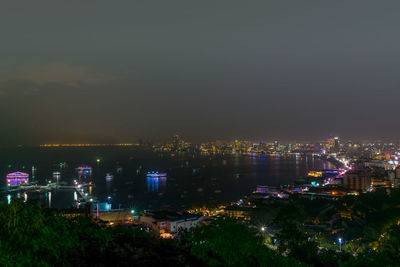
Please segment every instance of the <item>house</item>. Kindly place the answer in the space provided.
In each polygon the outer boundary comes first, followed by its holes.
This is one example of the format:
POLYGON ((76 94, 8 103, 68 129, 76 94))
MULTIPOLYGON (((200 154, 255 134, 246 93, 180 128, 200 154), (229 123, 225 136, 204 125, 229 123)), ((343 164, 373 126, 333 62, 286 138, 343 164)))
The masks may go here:
POLYGON ((179 213, 164 211, 157 212, 149 212, 139 217, 139 224, 147 227, 157 234, 163 234, 168 233, 176 236, 180 231, 184 231, 192 229, 199 225, 201 216, 185 213, 179 214, 179 213))

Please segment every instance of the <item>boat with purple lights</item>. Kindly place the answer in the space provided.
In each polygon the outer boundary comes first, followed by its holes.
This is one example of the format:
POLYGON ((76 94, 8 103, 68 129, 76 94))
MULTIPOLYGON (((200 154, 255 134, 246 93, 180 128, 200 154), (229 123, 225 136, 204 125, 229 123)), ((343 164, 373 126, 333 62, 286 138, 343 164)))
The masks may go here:
POLYGON ((156 172, 152 171, 154 172, 148 172, 146 176, 148 178, 165 178, 167 175, 167 173, 162 173, 156 172))
POLYGON ((7 180, 7 186, 17 186, 21 184, 27 184, 29 179, 29 175, 28 173, 18 172, 14 172, 7 174, 6 178, 7 180))

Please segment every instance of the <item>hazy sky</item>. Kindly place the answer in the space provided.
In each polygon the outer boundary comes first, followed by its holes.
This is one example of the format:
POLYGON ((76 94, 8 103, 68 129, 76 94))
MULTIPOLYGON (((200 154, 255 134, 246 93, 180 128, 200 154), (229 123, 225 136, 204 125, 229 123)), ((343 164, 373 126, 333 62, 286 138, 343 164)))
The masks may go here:
POLYGON ((4 1, 0 2, 0 143, 87 142, 108 142, 133 141, 139 138, 164 139, 176 132, 191 140, 241 138, 294 140, 321 138, 331 133, 352 138, 388 137, 398 139, 400 129, 398 105, 400 97, 400 1, 325 1, 307 0, 248 1, 238 0, 190 1, 152 0, 140 1, 39 1, 4 1))

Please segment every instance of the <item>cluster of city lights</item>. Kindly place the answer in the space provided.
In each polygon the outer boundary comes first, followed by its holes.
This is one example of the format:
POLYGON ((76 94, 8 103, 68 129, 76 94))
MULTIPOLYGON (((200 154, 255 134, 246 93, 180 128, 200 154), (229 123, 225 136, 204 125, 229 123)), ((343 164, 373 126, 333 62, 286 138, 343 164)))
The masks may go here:
POLYGON ((43 144, 39 146, 42 147, 88 147, 105 146, 136 146, 139 144, 129 143, 111 144, 92 144, 88 143, 86 144, 43 144))

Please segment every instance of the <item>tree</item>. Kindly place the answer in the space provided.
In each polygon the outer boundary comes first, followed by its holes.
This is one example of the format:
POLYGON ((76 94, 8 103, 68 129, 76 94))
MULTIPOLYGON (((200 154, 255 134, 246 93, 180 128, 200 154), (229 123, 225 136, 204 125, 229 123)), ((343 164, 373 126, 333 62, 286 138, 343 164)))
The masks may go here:
POLYGON ((0 264, 9 266, 22 265, 29 265, 33 263, 40 265, 45 265, 61 263, 64 256, 73 250, 78 240, 75 235, 69 235, 70 224, 67 219, 57 216, 51 215, 49 210, 45 211, 37 205, 29 203, 25 204, 19 200, 13 200, 10 205, 2 204, 0 207, 0 242, 0 264))
POLYGON ((209 225, 198 228, 193 234, 189 234, 183 242, 185 246, 190 248, 193 254, 204 261, 211 266, 265 266, 269 265, 286 266, 298 266, 302 264, 293 259, 284 257, 266 247, 263 243, 263 238, 256 232, 249 229, 246 225, 231 219, 220 219, 210 223, 209 225))

